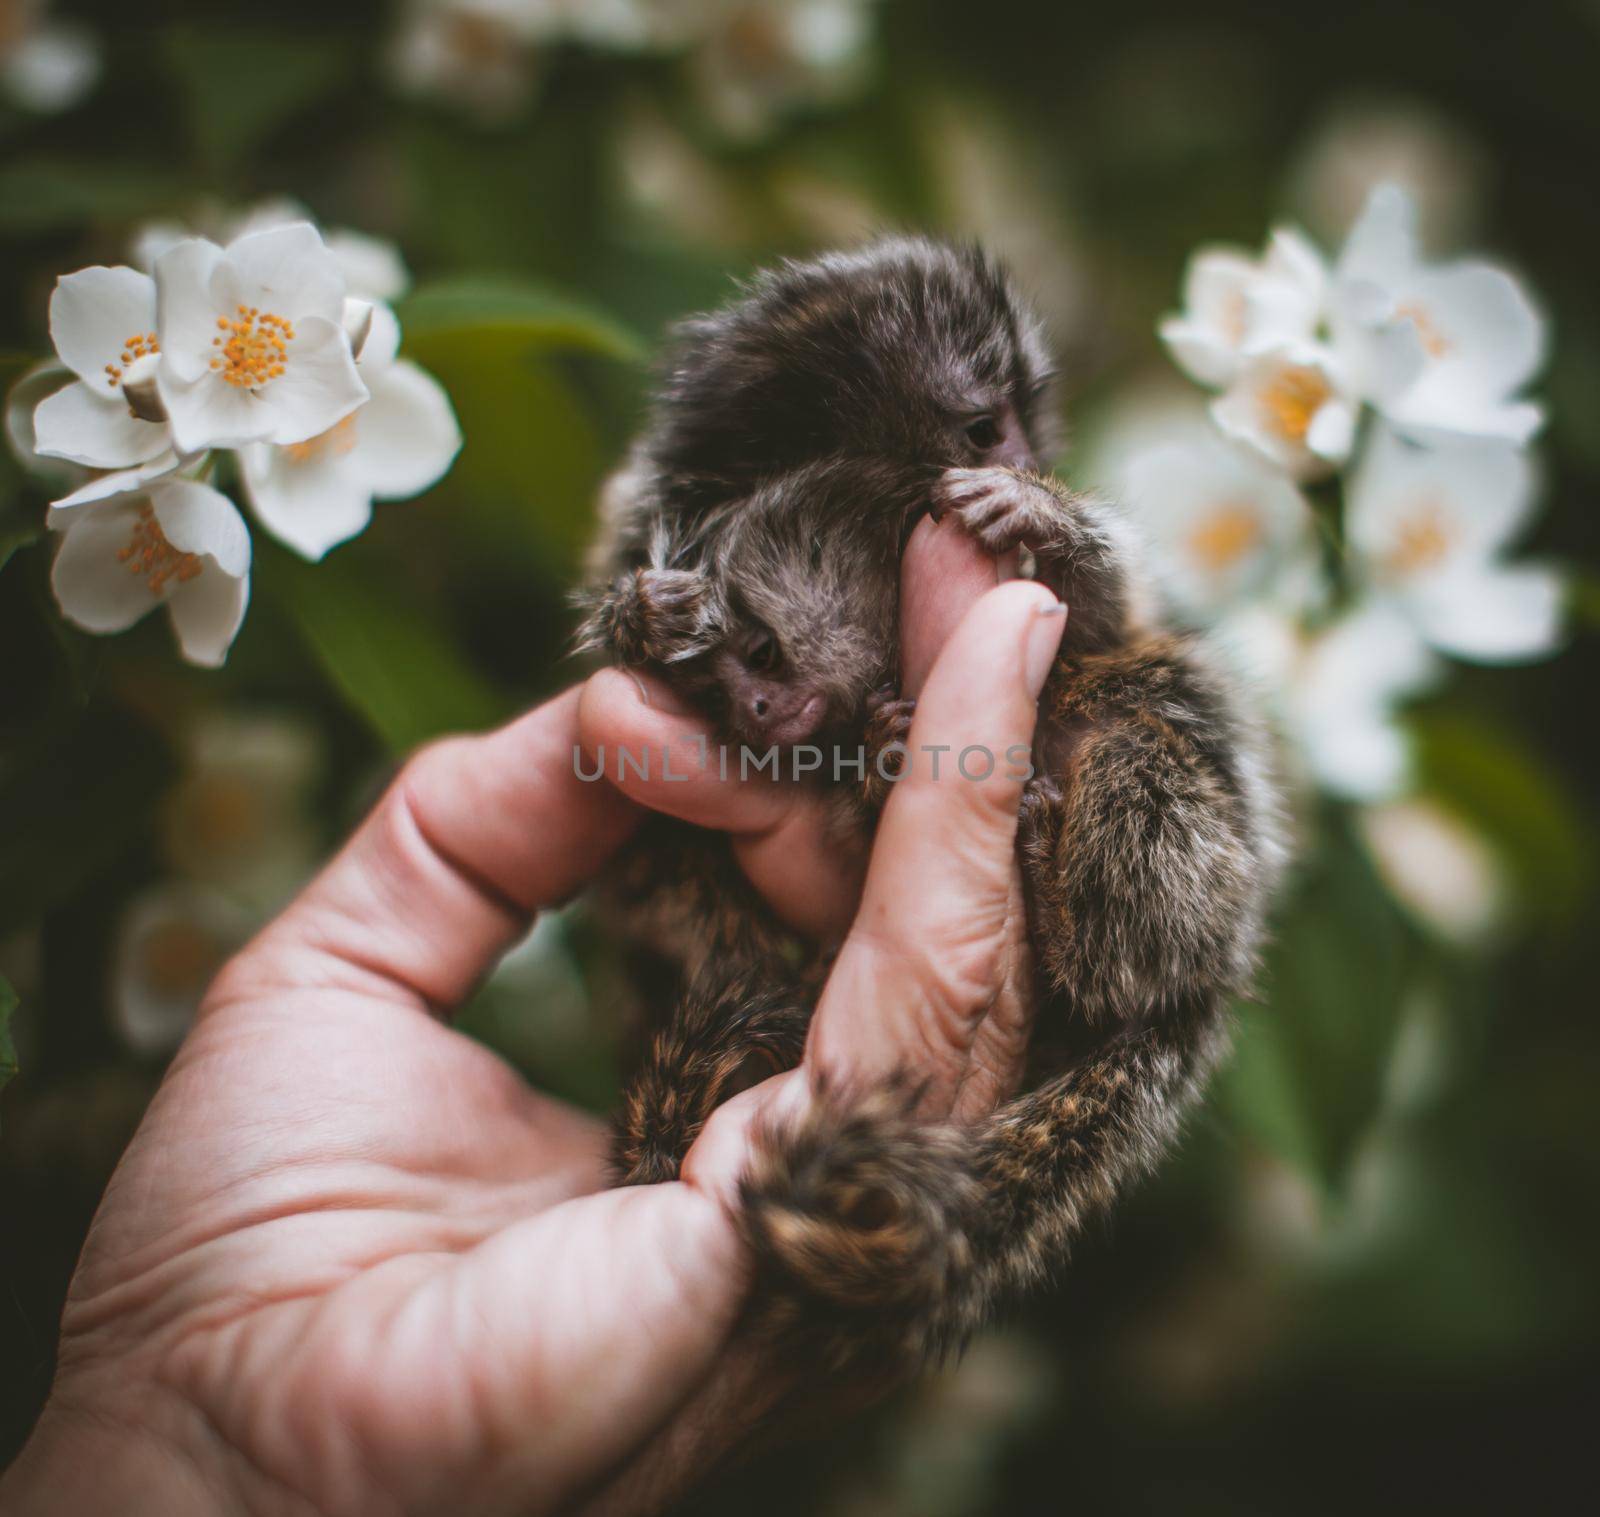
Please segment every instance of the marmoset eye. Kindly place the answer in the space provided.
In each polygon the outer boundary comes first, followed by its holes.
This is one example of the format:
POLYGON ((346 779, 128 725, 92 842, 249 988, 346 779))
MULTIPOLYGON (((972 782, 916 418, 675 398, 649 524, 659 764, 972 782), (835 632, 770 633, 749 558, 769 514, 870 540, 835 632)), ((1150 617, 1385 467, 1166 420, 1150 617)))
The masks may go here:
POLYGON ((994 416, 986 415, 975 419, 966 426, 965 434, 970 443, 980 451, 987 451, 997 445, 1001 440, 1001 431, 994 416))
POLYGON ((781 650, 775 638, 767 631, 756 635, 748 642, 743 655, 743 662, 750 671, 757 673, 770 673, 776 670, 781 662, 781 650))

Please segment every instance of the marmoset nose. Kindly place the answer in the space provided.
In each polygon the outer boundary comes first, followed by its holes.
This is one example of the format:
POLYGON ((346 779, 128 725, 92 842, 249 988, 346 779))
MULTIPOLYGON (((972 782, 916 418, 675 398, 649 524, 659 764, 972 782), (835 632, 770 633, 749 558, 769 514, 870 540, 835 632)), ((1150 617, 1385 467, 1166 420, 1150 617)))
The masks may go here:
POLYGON ((748 695, 745 706, 747 721, 751 734, 779 746, 801 743, 814 735, 822 726, 826 712, 826 698, 807 689, 776 685, 758 687, 748 695))

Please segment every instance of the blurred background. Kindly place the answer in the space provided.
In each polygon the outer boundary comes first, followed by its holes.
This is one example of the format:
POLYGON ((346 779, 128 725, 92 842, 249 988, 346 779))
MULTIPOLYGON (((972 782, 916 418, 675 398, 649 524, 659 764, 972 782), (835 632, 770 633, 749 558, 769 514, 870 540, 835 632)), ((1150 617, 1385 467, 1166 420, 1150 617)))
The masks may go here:
MULTIPOLYGON (((1375 182, 1406 185, 1432 252, 1485 251, 1517 273, 1550 320, 1540 512, 1525 549, 1569 570, 1567 631, 1558 655, 1516 670, 1460 666, 1388 715, 1409 754, 1404 782, 1356 800, 1308 780, 1295 797, 1299 851, 1257 1003, 1240 1009, 1239 1050, 1174 1159, 1085 1241, 1059 1291, 975 1346, 964 1361, 821 1445, 722 1476, 694 1510, 955 1516, 1036 1511, 1267 1513, 1550 1505, 1582 1465, 1600 1354, 1600 998, 1595 994, 1594 571, 1600 474, 1600 3, 1536 0, 1483 19, 1459 3, 1310 5, 1132 0, 1100 8, 1021 0, 542 0, 0 4, 0 385, 48 355, 47 300, 59 272, 128 260, 152 221, 220 234, 261 203, 293 196, 326 228, 372 234, 407 352, 445 386, 466 440, 452 473, 419 500, 382 504, 365 534, 310 565, 257 530, 250 614, 223 670, 185 666, 160 615, 111 640, 68 627, 51 597, 44 506, 63 483, 0 455, 0 1073, 19 1067, 0 1100, 0 1460, 20 1446, 48 1388, 60 1303, 93 1206, 214 965, 279 903, 368 804, 399 754, 434 733, 496 721, 570 680, 568 601, 600 482, 635 426, 660 332, 765 260, 901 226, 979 237, 1010 260, 1050 323, 1066 376, 1070 478, 1094 477, 1141 426, 1200 401, 1155 337, 1198 244, 1259 244, 1285 218, 1333 252, 1375 182)), ((464 1024, 549 1088, 603 1110, 614 1086, 607 958, 579 907, 542 923, 467 1011, 464 1024)))

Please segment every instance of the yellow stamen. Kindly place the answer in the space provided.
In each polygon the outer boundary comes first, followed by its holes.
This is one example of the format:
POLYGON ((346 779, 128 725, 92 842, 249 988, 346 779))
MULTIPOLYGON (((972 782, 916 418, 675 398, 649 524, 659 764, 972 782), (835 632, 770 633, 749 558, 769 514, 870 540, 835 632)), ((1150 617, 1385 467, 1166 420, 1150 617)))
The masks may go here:
POLYGON ((1224 503, 1209 513, 1204 521, 1189 535, 1188 546, 1206 570, 1213 574, 1222 574, 1257 546, 1262 534, 1258 516, 1245 505, 1224 503))
POLYGON ((258 389, 285 373, 289 356, 288 346, 297 337, 292 322, 276 314, 239 304, 234 319, 218 318, 218 334, 211 342, 215 350, 209 366, 224 382, 239 388, 258 389))
POLYGON ((1394 578, 1404 578, 1437 566, 1448 554, 1452 541, 1445 514, 1436 500, 1428 499, 1417 503, 1411 516, 1400 523, 1392 546, 1382 559, 1383 568, 1394 578))
POLYGON ((138 359, 161 352, 156 332, 135 334, 123 340, 119 356, 120 363, 109 363, 104 366, 108 387, 115 389, 120 385, 125 369, 138 359))
POLYGON ((1258 400, 1264 423, 1284 438, 1295 443, 1303 443, 1314 418, 1331 396, 1331 387, 1319 370, 1308 367, 1290 367, 1282 370, 1260 393, 1258 400))
POLYGON ((155 595, 161 595, 170 581, 175 578, 182 584, 202 573, 203 563, 198 555, 178 551, 169 543, 150 505, 144 502, 140 508, 128 545, 116 553, 118 560, 126 564, 131 573, 145 578, 148 589, 155 595))

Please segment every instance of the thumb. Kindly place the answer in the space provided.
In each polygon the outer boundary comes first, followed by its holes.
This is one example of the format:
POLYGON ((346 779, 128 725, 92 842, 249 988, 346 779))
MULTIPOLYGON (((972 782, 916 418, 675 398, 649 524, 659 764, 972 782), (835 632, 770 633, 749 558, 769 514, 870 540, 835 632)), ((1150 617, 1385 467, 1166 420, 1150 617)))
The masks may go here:
POLYGON ((930 672, 909 737, 904 776, 891 794, 875 841, 862 903, 814 1017, 806 1056, 817 1071, 854 1082, 905 1072, 934 1084, 959 1085, 979 1029, 1003 985, 1020 940, 1014 854, 1018 807, 1029 776, 1038 698, 1064 632, 1066 608, 1042 585, 1014 581, 989 591, 971 607, 930 672))

